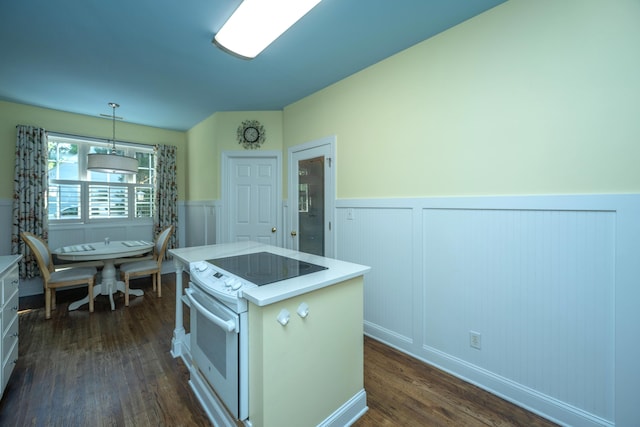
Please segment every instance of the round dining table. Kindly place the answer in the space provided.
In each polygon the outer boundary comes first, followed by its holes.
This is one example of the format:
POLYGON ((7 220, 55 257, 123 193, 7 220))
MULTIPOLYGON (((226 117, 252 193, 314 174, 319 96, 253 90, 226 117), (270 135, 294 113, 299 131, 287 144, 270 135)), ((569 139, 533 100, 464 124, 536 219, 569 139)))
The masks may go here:
MULTIPOLYGON (((154 243, 141 240, 113 241, 106 240, 102 242, 91 243, 72 245, 59 248, 52 252, 59 258, 65 260, 81 262, 84 261, 102 261, 104 265, 102 272, 102 281, 98 284, 94 285, 94 298, 98 295, 108 295, 110 300, 111 310, 115 309, 113 294, 118 291, 125 293, 125 287, 124 282, 117 280, 116 273, 115 260, 120 258, 137 257, 153 251, 154 243)), ((69 306, 69 310, 76 310, 81 306, 89 302, 89 295, 78 301, 72 302, 69 306)), ((130 289, 129 294, 137 296, 141 296, 145 293, 139 289, 130 289)))

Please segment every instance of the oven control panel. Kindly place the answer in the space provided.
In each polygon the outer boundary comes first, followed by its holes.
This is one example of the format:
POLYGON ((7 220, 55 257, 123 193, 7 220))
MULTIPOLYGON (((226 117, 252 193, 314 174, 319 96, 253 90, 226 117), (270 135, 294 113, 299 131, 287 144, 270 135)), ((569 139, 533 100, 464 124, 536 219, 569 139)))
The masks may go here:
POLYGON ((248 282, 222 271, 206 261, 195 262, 190 265, 190 275, 193 281, 213 296, 228 302, 234 302, 242 297, 242 290, 254 287, 257 285, 248 282))

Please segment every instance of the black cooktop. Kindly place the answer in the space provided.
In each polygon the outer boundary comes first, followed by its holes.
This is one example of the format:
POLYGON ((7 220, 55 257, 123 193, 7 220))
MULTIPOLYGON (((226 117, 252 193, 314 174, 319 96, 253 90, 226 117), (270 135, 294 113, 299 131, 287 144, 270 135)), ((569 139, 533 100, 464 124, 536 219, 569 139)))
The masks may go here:
POLYGON ((249 254, 206 260, 210 263, 230 273, 257 285, 260 286, 308 274, 327 269, 326 267, 267 252, 259 252, 249 254))

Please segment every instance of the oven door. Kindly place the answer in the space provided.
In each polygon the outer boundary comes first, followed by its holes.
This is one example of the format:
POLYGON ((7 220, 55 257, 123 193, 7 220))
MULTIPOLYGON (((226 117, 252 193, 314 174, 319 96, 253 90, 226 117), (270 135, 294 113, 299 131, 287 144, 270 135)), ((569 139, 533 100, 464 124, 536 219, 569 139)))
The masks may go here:
POLYGON ((190 339, 192 358, 195 367, 206 380, 234 417, 240 420, 247 417, 248 407, 247 389, 240 389, 240 371, 239 364, 241 359, 246 359, 240 355, 240 333, 244 326, 242 320, 246 319, 246 315, 237 314, 215 299, 192 284, 184 290, 191 304, 190 317, 190 324, 191 328, 190 339))

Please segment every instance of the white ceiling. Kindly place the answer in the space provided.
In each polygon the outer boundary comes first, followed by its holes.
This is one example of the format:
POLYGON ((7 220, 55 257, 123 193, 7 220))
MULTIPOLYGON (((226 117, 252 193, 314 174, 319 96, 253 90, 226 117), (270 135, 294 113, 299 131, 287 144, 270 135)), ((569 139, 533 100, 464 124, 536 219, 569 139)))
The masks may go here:
POLYGON ((122 104, 116 113, 126 121, 168 129, 186 130, 217 111, 281 110, 285 106, 504 2, 506 0, 323 0, 320 4, 256 58, 248 61, 224 53, 211 43, 213 36, 239 4, 241 0, 0 0, 0 100, 9 101, 93 116, 112 113, 107 102, 122 104))

